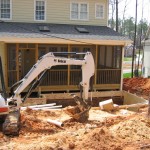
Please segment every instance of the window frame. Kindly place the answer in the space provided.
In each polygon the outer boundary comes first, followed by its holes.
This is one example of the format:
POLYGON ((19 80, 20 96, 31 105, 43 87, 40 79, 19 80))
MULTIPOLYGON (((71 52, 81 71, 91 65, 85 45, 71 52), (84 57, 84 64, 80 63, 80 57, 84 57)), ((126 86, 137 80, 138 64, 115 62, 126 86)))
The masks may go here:
POLYGON ((74 2, 74 1, 70 3, 70 20, 74 20, 83 21, 89 21, 89 3, 85 2, 74 2), (87 19, 81 19, 80 15, 81 11, 81 4, 86 4, 87 6, 87 19), (72 18, 72 6, 73 2, 74 4, 78 4, 78 18, 76 19, 72 18))
POLYGON ((104 18, 105 14, 105 5, 102 3, 95 3, 95 14, 95 19, 104 19, 105 17, 104 18), (97 17, 96 14, 97 15, 96 11, 97 13, 97 5, 103 6, 103 17, 97 17))
POLYGON ((46 21, 46 13, 47 15, 46 11, 46 8, 47 4, 46 6, 46 0, 34 0, 34 21, 42 21, 40 22, 46 21), (36 2, 38 1, 43 1, 44 3, 44 9, 45 15, 44 16, 44 20, 37 20, 36 17, 36 2))
MULTIPOLYGON (((1 18, 1 11, 0 14, 0 19, 3 20, 12 20, 12 0, 10 0, 10 18, 1 18)), ((1 1, 2 0, 0 0, 0 1, 1 1)))

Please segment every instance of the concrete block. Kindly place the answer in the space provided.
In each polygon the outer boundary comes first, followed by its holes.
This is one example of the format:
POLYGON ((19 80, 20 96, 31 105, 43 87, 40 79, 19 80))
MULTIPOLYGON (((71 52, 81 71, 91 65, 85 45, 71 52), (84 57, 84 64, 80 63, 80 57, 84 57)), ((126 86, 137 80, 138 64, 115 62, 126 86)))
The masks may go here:
POLYGON ((106 100, 99 103, 99 105, 101 109, 102 110, 109 111, 114 110, 114 105, 112 99, 108 99, 110 100, 106 100))

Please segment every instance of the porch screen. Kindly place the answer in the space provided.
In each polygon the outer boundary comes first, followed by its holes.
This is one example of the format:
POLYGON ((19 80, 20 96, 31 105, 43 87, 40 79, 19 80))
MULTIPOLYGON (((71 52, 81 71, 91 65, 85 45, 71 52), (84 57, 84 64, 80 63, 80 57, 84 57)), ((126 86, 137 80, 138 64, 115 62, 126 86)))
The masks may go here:
POLYGON ((97 69, 97 84, 120 84, 121 74, 121 62, 122 52, 122 48, 118 46, 99 46, 98 50, 98 54, 97 69))
POLYGON ((16 52, 16 45, 14 44, 8 44, 7 47, 7 58, 8 62, 7 60, 8 67, 7 65, 8 69, 8 86, 10 87, 15 83, 17 82, 17 67, 16 63, 17 65, 16 52))

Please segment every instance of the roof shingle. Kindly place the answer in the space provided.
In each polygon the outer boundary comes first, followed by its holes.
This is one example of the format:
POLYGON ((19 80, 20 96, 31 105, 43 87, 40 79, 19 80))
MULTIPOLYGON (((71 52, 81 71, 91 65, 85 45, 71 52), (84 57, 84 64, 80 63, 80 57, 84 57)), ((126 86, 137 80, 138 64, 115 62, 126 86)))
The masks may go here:
POLYGON ((129 39, 121 35, 115 31, 108 27, 104 26, 96 26, 78 25, 59 24, 39 23, 27 23, 9 22, 0 22, 0 37, 9 37, 28 38, 47 38, 49 37, 54 38, 58 37, 58 38, 77 39, 82 39, 109 40, 129 40, 129 39), (39 31, 39 26, 41 26, 42 25, 47 26, 50 30, 50 32, 43 32, 39 31), (80 27, 84 28, 90 32, 88 33, 81 33, 76 30, 76 27, 80 27))

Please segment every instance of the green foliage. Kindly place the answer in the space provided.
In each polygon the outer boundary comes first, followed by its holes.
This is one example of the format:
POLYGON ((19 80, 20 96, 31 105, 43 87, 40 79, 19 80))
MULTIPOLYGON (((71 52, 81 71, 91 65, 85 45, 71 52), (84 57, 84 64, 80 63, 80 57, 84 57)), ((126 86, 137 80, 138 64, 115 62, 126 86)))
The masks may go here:
POLYGON ((132 61, 132 57, 124 57, 124 61, 132 61))
POLYGON ((131 78, 131 73, 124 73, 123 76, 123 78, 131 78))
MULTIPOLYGON (((128 18, 123 20, 121 19, 118 20, 119 32, 121 34, 125 36, 127 36, 132 40, 134 40, 135 28, 135 19, 132 17, 128 18)), ((140 37, 142 37, 142 39, 145 37, 148 29, 148 24, 147 20, 141 20, 137 25, 137 45, 138 45, 140 37), (141 36, 141 31, 142 31, 142 35, 141 36), (142 30, 141 29, 142 27, 142 30)), ((108 22, 110 27, 112 25, 112 21, 111 18, 108 22)), ((113 20, 113 24, 116 24, 115 20, 113 20)))
MULTIPOLYGON (((131 72, 129 73, 125 73, 123 74, 123 78, 131 78, 131 72)), ((142 72, 140 70, 139 72, 139 76, 141 76, 142 72)))

